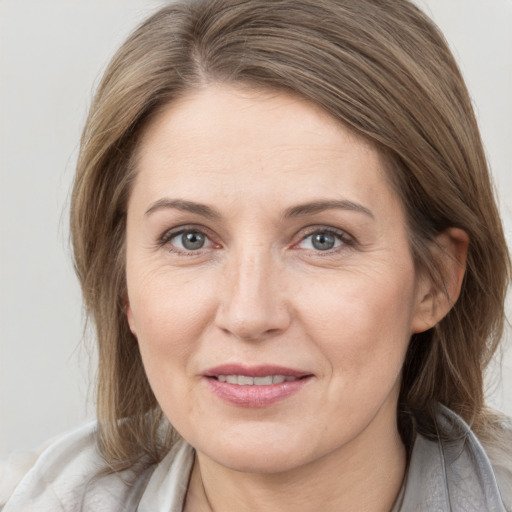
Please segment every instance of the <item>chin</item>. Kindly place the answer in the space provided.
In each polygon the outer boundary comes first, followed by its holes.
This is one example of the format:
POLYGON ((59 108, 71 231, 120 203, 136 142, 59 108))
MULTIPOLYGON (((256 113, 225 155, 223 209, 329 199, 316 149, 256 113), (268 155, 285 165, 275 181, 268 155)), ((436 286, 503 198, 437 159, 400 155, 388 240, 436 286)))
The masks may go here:
POLYGON ((310 462, 304 459, 295 449, 283 450, 281 447, 278 451, 274 446, 268 444, 264 447, 251 448, 243 447, 233 447, 233 449, 223 449, 216 451, 211 450, 208 456, 218 464, 231 470, 246 473, 269 474, 274 474, 288 472, 310 462))
POLYGON ((316 447, 312 441, 311 436, 292 433, 285 429, 279 433, 274 425, 272 435, 262 431, 249 433, 249 435, 244 435, 239 432, 232 432, 226 435, 217 436, 213 439, 207 436, 201 436, 200 439, 208 439, 209 443, 198 443, 194 445, 198 453, 202 454, 220 465, 235 471, 248 473, 271 474, 286 472, 302 466, 325 454, 321 446, 316 447))

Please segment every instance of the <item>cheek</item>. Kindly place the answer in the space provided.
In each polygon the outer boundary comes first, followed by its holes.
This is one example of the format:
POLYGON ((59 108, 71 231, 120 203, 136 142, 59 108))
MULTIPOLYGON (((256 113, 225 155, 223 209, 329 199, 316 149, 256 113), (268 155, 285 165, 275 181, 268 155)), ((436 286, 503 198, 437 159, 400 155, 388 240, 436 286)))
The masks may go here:
POLYGON ((145 367, 150 379, 160 372, 164 375, 172 368, 179 365, 182 369, 200 341, 202 333, 214 309, 211 287, 202 279, 191 279, 186 276, 172 275, 168 272, 157 272, 134 273, 128 283, 128 296, 136 335, 145 367))
POLYGON ((195 377, 190 363, 197 348, 202 334, 204 314, 203 309, 208 306, 200 302, 190 288, 184 287, 189 293, 181 291, 176 282, 172 285, 160 276, 157 280, 145 279, 138 286, 134 286, 129 294, 130 302, 137 331, 136 335, 142 360, 148 380, 158 402, 169 420, 176 428, 181 427, 180 419, 189 417, 192 413, 192 408, 196 407, 192 400, 183 400, 185 396, 191 397, 195 377))
POLYGON ((341 367, 344 373, 359 376, 371 366, 376 373, 386 372, 388 368, 393 372, 399 371, 410 339, 412 318, 414 307, 414 279, 410 277, 413 273, 411 268, 410 272, 399 273, 389 272, 378 275, 375 271, 364 275, 358 272, 349 273, 301 291, 303 303, 302 312, 303 323, 312 339, 316 339, 317 344, 331 362, 333 373, 341 367))

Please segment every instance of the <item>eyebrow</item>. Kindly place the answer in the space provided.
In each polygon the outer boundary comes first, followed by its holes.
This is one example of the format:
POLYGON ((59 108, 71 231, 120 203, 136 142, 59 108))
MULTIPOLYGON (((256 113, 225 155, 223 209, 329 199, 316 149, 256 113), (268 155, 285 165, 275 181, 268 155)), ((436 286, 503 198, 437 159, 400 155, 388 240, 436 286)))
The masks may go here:
MULTIPOLYGON (((285 210, 284 214, 284 218, 291 218, 317 214, 330 209, 337 209, 353 211, 361 213, 373 219, 374 215, 369 209, 357 203, 347 200, 325 200, 323 201, 315 201, 291 207, 285 210)), ((211 219, 220 219, 221 215, 219 212, 207 205, 187 200, 162 198, 153 203, 145 213, 145 217, 161 209, 175 209, 199 215, 211 219)))
POLYGON ((177 199, 172 200, 172 199, 163 198, 158 200, 150 206, 150 208, 145 212, 145 216, 149 215, 161 209, 175 209, 199 215, 211 219, 218 219, 222 216, 216 210, 206 205, 199 203, 185 200, 177 199))
POLYGON ((367 208, 357 203, 347 200, 327 200, 325 201, 316 201, 288 208, 284 214, 285 218, 306 216, 316 214, 331 209, 337 209, 353 211, 361 213, 373 219, 374 219, 373 213, 367 208))

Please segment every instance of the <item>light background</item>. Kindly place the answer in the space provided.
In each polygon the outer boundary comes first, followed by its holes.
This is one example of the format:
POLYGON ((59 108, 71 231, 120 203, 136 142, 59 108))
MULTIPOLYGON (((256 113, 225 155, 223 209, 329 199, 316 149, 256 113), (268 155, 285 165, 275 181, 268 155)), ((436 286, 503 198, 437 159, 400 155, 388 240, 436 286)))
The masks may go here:
MULTIPOLYGON (((135 25, 164 2, 154 0, 0 0, 0 460, 12 451, 32 450, 45 440, 76 425, 93 416, 89 354, 82 341, 82 314, 79 291, 71 265, 67 225, 69 192, 81 129, 94 87, 110 56, 135 25)), ((512 235, 512 0, 417 0, 433 17, 444 31, 460 63, 473 97, 484 140, 499 193, 502 213, 510 246, 512 235)), ((512 415, 512 350, 505 355, 501 373, 498 363, 492 377, 491 403, 512 415)))

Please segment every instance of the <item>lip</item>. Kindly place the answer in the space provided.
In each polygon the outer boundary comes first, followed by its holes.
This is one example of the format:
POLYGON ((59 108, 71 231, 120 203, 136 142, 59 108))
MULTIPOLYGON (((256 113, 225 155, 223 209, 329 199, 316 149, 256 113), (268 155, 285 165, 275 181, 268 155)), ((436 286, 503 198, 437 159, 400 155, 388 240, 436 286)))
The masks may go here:
POLYGON ((267 365, 249 366, 237 364, 225 364, 209 369, 202 374, 206 377, 216 377, 220 375, 245 375, 251 377, 263 377, 269 375, 282 375, 286 377, 294 377, 299 378, 311 375, 311 373, 285 367, 273 365, 267 365))
POLYGON ((211 392, 225 402, 239 407, 254 408, 264 408, 272 405, 296 394, 314 377, 311 373, 281 366, 271 365, 248 366, 236 364, 226 364, 209 369, 203 373, 203 377, 211 392), (217 381, 218 375, 242 375, 250 377, 262 377, 272 375, 281 375, 287 377, 294 377, 298 380, 266 385, 240 385, 217 381))

